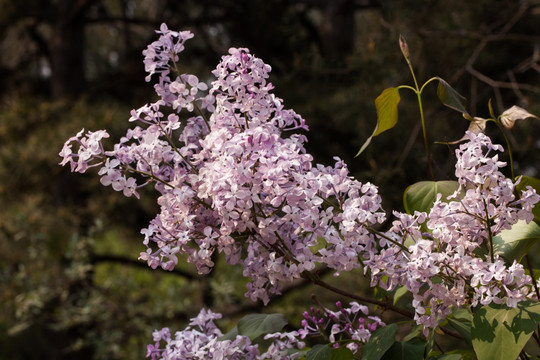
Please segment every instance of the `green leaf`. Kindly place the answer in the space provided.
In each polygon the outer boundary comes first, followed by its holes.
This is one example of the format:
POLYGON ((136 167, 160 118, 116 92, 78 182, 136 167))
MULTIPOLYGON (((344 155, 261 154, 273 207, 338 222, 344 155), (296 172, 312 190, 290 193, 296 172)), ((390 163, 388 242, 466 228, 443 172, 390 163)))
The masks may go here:
POLYGON ((372 136, 376 136, 392 128, 397 124, 398 118, 398 105, 400 101, 399 89, 396 87, 386 89, 375 99, 375 108, 376 106, 378 120, 376 128, 372 136))
POLYGON ((331 360, 331 350, 328 344, 322 345, 324 344, 317 344, 311 349, 306 353, 305 359, 308 360, 331 360))
POLYGON ((400 286, 395 290, 394 295, 393 304, 396 305, 396 304, 400 299, 400 298, 408 292, 406 286, 400 286))
POLYGON ((527 254, 533 245, 540 240, 540 228, 534 221, 527 224, 525 220, 520 220, 510 228, 512 229, 502 230, 497 236, 493 237, 493 241, 494 253, 500 255, 510 263, 514 260, 519 262, 523 256, 527 254))
POLYGON ((424 351, 426 342, 418 338, 416 338, 406 342, 395 342, 392 346, 384 355, 382 359, 385 360, 424 360, 424 351))
POLYGON ((254 340, 261 335, 280 331, 287 323, 286 320, 282 314, 248 314, 241 319, 237 325, 239 335, 249 336, 250 340, 254 340))
POLYGON ((438 193, 442 194, 442 200, 445 201, 447 197, 454 193, 459 187, 458 181, 421 181, 410 186, 405 190, 403 199, 405 210, 408 214, 414 214, 414 211, 429 212, 435 201, 438 193))
POLYGON ((398 120, 398 105, 400 101, 399 88, 395 87, 385 89, 376 99, 375 104, 377 115, 377 124, 373 133, 365 142, 355 157, 359 156, 371 142, 372 138, 394 127, 398 120))
POLYGON ((437 90, 437 95, 441 102, 448 107, 455 110, 467 115, 470 116, 466 109, 466 99, 450 86, 446 81, 439 77, 437 77, 439 84, 437 90))
POLYGON ((421 325, 415 324, 408 334, 404 336, 405 337, 401 340, 404 342, 406 342, 418 337, 422 336, 424 327, 425 326, 421 325))
POLYGON ((331 354, 331 360, 352 360, 354 359, 354 355, 351 350, 344 346, 342 346, 338 348, 331 348, 330 352, 331 354))
POLYGON ((239 335, 237 326, 236 326, 219 338, 218 341, 235 340, 238 335, 239 335))
POLYGON ((479 360, 499 360, 516 359, 536 328, 540 320, 540 302, 519 302, 516 308, 510 308, 505 305, 500 305, 492 304, 478 308, 475 312, 471 331, 473 347, 479 360))
POLYGON ((379 328, 373 332, 369 340, 362 348, 362 360, 379 360, 393 344, 395 340, 395 335, 398 328, 397 324, 393 323, 383 327, 379 328))
MULTIPOLYGON (((528 176, 518 176, 517 178, 521 177, 521 179, 518 185, 516 186, 517 190, 521 192, 521 191, 526 190, 526 186, 530 186, 535 189, 538 194, 540 194, 540 180, 536 178, 528 176)), ((534 220, 539 224, 540 224, 540 203, 537 203, 534 207, 532 211, 534 216, 534 220)))
POLYGON ((461 350, 453 350, 437 356, 428 358, 431 360, 475 360, 476 358, 475 354, 472 351, 459 349, 461 350))
POLYGON ((448 320, 449 325, 457 331, 470 346, 472 343, 471 330, 471 326, 472 326, 470 321, 462 321, 451 318, 446 319, 448 320))
POLYGON ((494 111, 492 106, 491 99, 489 99, 488 104, 488 108, 490 116, 494 119, 496 118, 494 111))

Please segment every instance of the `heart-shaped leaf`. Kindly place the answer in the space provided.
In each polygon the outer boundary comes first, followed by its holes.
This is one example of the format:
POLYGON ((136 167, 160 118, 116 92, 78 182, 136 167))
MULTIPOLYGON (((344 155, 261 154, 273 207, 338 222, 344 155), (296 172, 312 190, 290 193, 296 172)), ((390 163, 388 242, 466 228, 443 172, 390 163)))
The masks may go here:
POLYGON ((519 262, 523 256, 527 254, 533 245, 540 240, 540 228, 534 221, 527 224, 525 220, 520 220, 510 228, 512 229, 502 230, 498 235, 493 237, 493 245, 495 254, 499 254, 510 263, 514 260, 519 262))
POLYGON ((536 328, 540 320, 540 302, 519 302, 516 308, 510 308, 504 305, 491 304, 477 308, 475 312, 471 331, 473 347, 476 353, 478 360, 497 360, 516 359, 536 328))
POLYGON ((409 214, 414 214, 414 211, 424 212, 428 213, 433 206, 439 192, 442 196, 441 200, 444 201, 459 188, 459 183, 456 181, 421 181, 410 186, 405 190, 403 199, 405 211, 409 214))

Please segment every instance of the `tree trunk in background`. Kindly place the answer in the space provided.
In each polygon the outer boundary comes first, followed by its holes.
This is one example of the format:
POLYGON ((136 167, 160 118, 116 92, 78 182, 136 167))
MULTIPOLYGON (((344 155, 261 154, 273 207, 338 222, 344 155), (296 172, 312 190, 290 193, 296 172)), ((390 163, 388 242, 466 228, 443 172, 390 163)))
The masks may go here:
POLYGON ((82 11, 85 1, 67 0, 61 0, 56 7, 56 15, 51 24, 52 32, 50 41, 51 83, 52 95, 55 97, 76 96, 80 94, 84 88, 85 84, 84 58, 85 24, 84 11, 82 11))

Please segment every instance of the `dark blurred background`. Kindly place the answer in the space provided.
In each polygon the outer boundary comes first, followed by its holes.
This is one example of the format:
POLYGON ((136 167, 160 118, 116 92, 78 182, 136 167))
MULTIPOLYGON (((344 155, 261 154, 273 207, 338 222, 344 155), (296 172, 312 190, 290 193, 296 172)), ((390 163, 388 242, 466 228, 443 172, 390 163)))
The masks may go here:
MULTIPOLYGON (((0 303, 0 359, 142 359, 153 329, 168 325, 174 330, 184 328, 186 320, 205 306, 228 315, 221 325, 225 327, 244 312, 265 310, 243 298, 245 285, 240 268, 225 267, 218 258, 218 271, 200 279, 191 267, 182 264, 174 273, 151 271, 136 258, 143 249, 139 232, 156 213, 155 194, 143 191, 142 200, 130 199, 101 186, 95 173, 75 175, 57 165, 63 142, 82 128, 89 130, 109 129, 115 141, 127 130, 129 111, 155 99, 152 85, 145 82, 141 51, 158 36, 153 32, 165 21, 171 29, 195 32, 180 60, 183 70, 210 80, 210 71, 230 46, 246 47, 273 67, 271 80, 286 106, 305 116, 310 127, 308 148, 318 162, 330 165, 335 155, 347 161, 353 176, 379 185, 387 209, 402 209, 401 194, 408 184, 429 179, 415 94, 401 90, 400 121, 394 129, 375 138, 369 148, 358 158, 353 157, 377 124, 374 99, 385 88, 413 82, 398 45, 399 34, 405 35, 419 82, 440 75, 469 100, 468 107, 472 115, 487 117, 489 98, 498 114, 515 104, 540 115, 540 1, 480 0, 476 1, 398 0, 174 0, 0 0, 0 303)), ((459 114, 437 102, 435 83, 426 89, 424 100, 429 139, 435 163, 435 177, 440 180, 453 179, 454 146, 433 144, 460 138, 469 125, 459 114)), ((518 124, 510 133, 518 174, 537 176, 540 121, 529 119, 518 124)), ((292 324, 298 326, 299 310, 311 305, 312 289, 301 283, 287 289, 283 298, 272 302, 268 310, 286 313, 292 324)), ((361 293, 369 290, 358 274, 334 280, 361 293)), ((488 127, 487 133, 501 144, 502 138, 496 128, 488 127)))

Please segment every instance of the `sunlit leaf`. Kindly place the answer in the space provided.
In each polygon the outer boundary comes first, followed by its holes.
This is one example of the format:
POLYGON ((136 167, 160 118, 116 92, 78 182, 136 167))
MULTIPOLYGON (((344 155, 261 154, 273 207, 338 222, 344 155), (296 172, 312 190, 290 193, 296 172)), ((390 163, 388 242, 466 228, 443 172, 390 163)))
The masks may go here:
POLYGON ((381 359, 386 352, 391 347, 395 340, 395 336, 398 326, 394 323, 388 325, 384 327, 379 328, 373 332, 368 342, 363 346, 362 351, 362 360, 377 360, 381 359))
POLYGON ((441 78, 437 77, 439 84, 437 90, 437 95, 441 102, 445 105, 464 114, 468 114, 466 107, 466 99, 450 86, 446 81, 441 78))
POLYGON ((509 263, 515 260, 519 262, 523 256, 529 252, 530 248, 540 240, 540 228, 534 221, 527 224, 524 220, 520 220, 510 228, 512 229, 502 230, 497 236, 493 237, 493 241, 494 253, 500 255, 508 261, 509 263))
POLYGON ((398 105, 400 101, 399 89, 395 87, 385 89, 376 99, 375 104, 377 115, 377 124, 373 133, 366 141, 356 155, 356 157, 360 155, 371 142, 372 138, 394 127, 398 120, 398 105))
POLYGON ((287 323, 285 317, 281 314, 248 314, 241 319, 237 324, 238 332, 241 335, 248 336, 252 341, 261 335, 280 331, 287 323))
POLYGON ((535 118, 540 120, 539 117, 530 113, 524 109, 515 105, 510 108, 506 110, 501 114, 500 119, 501 123, 505 128, 510 129, 515 125, 515 122, 529 118, 535 118))
POLYGON ((408 214, 414 214, 414 211, 425 212, 429 212, 439 193, 442 195, 441 201, 445 201, 447 197, 454 193, 459 187, 458 181, 421 181, 410 186, 405 190, 403 199, 405 210, 408 214))
MULTIPOLYGON (((521 192, 521 191, 526 190, 526 186, 530 186, 535 189, 538 194, 540 194, 540 180, 536 178, 527 176, 521 176, 520 175, 521 179, 518 185, 516 186, 517 190, 521 192)), ((534 216, 534 220, 539 224, 540 224, 540 203, 537 203, 534 207, 532 211, 534 216)))
POLYGON ((473 347, 479 360, 499 360, 516 359, 523 348, 537 327, 540 320, 540 302, 519 302, 516 308, 510 308, 504 305, 500 305, 492 304, 480 307, 476 309, 471 332, 473 347))
POLYGON ((376 98, 375 103, 375 108, 376 106, 378 120, 376 129, 372 136, 376 136, 394 127, 398 120, 398 105, 400 101, 399 89, 396 87, 386 89, 376 98))

